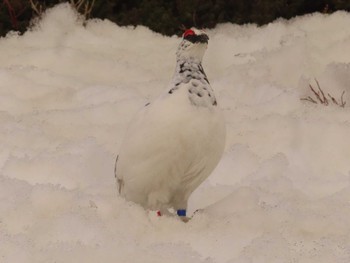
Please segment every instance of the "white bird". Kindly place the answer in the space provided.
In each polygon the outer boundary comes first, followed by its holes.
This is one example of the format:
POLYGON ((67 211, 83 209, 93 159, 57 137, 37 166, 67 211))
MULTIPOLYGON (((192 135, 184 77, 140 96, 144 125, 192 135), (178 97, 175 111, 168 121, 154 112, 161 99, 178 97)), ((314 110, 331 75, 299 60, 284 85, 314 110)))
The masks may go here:
POLYGON ((203 56, 207 48, 209 38, 203 31, 193 28, 184 32, 182 41, 179 46, 176 55, 177 62, 174 77, 168 88, 153 102, 146 104, 132 121, 123 140, 116 164, 116 175, 119 193, 127 200, 135 202, 150 210, 158 211, 158 215, 169 214, 171 209, 175 210, 179 216, 186 218, 187 203, 190 195, 210 174, 218 163, 223 153, 226 132, 224 119, 220 110, 217 105, 217 101, 201 64, 203 56))

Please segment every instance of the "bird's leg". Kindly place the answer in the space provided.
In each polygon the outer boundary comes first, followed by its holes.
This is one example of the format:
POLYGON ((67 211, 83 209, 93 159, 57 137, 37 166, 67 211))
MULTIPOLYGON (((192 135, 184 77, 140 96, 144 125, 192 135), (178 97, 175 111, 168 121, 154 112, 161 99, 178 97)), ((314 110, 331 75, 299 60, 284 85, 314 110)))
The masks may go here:
MULTIPOLYGON (((182 221, 186 222, 190 219, 186 216, 187 210, 187 200, 188 199, 184 200, 186 198, 182 198, 180 199, 174 200, 174 208, 176 212, 176 213, 182 221)), ((177 197, 179 197, 178 195, 177 197)))
POLYGON ((188 222, 190 219, 190 218, 186 216, 186 214, 187 210, 185 209, 178 209, 177 212, 177 214, 182 221, 184 222, 188 222))
POLYGON ((170 213, 167 207, 162 207, 158 210, 156 210, 156 213, 158 217, 165 215, 168 216, 172 216, 172 213, 170 213))
POLYGON ((177 211, 177 215, 181 217, 182 216, 186 216, 186 209, 178 209, 177 211))

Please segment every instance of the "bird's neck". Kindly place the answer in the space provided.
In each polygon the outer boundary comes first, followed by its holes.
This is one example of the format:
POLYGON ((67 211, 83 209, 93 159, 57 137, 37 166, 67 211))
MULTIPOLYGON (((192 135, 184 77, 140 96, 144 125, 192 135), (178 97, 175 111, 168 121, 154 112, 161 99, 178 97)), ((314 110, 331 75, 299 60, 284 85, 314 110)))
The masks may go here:
POLYGON ((183 59, 185 60, 178 59, 177 62, 176 69, 171 87, 167 92, 168 94, 172 94, 178 90, 186 90, 188 95, 189 100, 192 105, 202 107, 209 107, 209 108, 217 106, 216 98, 201 64, 200 60, 183 59))
POLYGON ((192 79, 204 80, 208 83, 209 83, 203 68, 201 64, 201 60, 192 58, 179 58, 177 61, 175 72, 173 80, 174 84, 181 83, 187 83, 192 79))

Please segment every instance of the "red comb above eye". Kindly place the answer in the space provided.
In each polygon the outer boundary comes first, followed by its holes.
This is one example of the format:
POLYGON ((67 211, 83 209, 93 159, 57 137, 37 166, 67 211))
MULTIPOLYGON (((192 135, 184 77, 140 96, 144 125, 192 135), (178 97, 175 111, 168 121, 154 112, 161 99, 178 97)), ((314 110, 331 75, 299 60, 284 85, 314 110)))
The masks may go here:
POLYGON ((195 35, 195 32, 193 30, 189 29, 188 29, 184 32, 183 37, 185 38, 187 36, 191 35, 195 35))

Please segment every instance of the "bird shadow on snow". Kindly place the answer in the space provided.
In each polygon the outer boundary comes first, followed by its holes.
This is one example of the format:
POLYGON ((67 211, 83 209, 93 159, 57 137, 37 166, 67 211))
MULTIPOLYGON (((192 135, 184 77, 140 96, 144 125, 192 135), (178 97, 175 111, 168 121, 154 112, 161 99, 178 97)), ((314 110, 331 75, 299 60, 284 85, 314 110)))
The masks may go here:
POLYGON ((189 205, 189 212, 194 218, 198 214, 219 217, 225 217, 239 213, 246 213, 254 209, 259 210, 265 204, 273 204, 277 202, 276 198, 279 196, 282 198, 287 194, 292 192, 295 194, 302 195, 302 193, 298 193, 289 177, 289 163, 285 155, 281 153, 261 162, 246 146, 240 145, 235 145, 232 149, 227 152, 212 175, 194 192, 190 198, 189 205), (230 169, 235 166, 237 169, 230 169))

